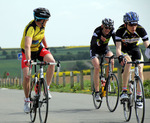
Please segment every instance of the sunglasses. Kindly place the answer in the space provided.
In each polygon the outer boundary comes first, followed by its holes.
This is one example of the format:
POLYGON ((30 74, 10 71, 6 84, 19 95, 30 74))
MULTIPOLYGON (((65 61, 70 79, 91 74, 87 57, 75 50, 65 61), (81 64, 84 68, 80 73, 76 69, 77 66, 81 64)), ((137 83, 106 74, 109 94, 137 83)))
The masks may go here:
POLYGON ((105 29, 107 29, 111 30, 113 28, 111 27, 104 26, 105 29))
POLYGON ((130 27, 135 26, 137 26, 137 24, 128 24, 130 27))

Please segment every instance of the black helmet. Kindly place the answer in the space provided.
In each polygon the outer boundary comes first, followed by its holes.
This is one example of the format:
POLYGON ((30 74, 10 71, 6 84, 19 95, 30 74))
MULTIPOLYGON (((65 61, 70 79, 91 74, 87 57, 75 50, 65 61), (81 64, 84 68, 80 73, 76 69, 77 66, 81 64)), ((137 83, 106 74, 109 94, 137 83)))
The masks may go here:
POLYGON ((34 19, 37 20, 42 20, 42 19, 46 20, 51 16, 49 10, 45 8, 37 8, 33 10, 34 19))
POLYGON ((114 21, 109 18, 106 18, 102 20, 102 24, 106 27, 113 28, 114 24, 114 21))
POLYGON ((137 24, 138 24, 139 19, 139 15, 138 17, 137 13, 133 12, 129 12, 125 14, 123 18, 124 23, 137 24))

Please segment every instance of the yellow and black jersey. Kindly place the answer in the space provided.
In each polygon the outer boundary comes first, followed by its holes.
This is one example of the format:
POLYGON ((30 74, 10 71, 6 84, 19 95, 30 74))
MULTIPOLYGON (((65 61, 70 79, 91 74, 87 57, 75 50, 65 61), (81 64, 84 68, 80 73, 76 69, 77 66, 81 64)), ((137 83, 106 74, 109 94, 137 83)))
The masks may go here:
POLYGON ((115 41, 117 42, 121 42, 122 44, 122 51, 124 52, 132 50, 138 48, 138 43, 140 39, 141 37, 143 41, 143 42, 148 40, 148 36, 146 31, 145 30, 142 26, 138 24, 135 32, 133 33, 135 34, 130 33, 127 29, 124 24, 123 25, 122 24, 116 32, 115 41))
POLYGON ((42 45, 42 41, 44 37, 45 30, 43 27, 42 29, 36 25, 35 21, 33 20, 31 21, 30 21, 28 25, 25 27, 21 43, 21 47, 24 51, 25 47, 25 37, 27 36, 32 38, 31 51, 33 52, 38 51, 40 46, 42 45))

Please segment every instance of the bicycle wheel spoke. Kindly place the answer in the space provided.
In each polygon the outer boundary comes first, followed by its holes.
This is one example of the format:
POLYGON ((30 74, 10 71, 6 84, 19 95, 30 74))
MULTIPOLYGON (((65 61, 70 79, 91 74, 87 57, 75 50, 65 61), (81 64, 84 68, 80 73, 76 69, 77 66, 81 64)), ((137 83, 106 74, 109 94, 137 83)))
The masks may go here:
POLYGON ((40 91, 41 89, 40 93, 39 104, 39 113, 40 121, 45 123, 47 121, 48 111, 48 102, 49 104, 48 96, 48 92, 46 83, 43 79, 43 83, 42 81, 40 85, 40 91))
POLYGON ((108 83, 106 89, 106 100, 108 108, 111 112, 115 111, 116 108, 118 104, 119 96, 119 85, 117 77, 113 74, 108 78, 108 83))
MULTIPOLYGON (((142 82, 140 78, 138 78, 136 82, 137 86, 137 88, 140 87, 141 92, 140 99, 137 99, 136 97, 135 106, 135 110, 137 121, 139 123, 143 123, 144 122, 145 110, 145 99, 143 86, 142 82)), ((138 89, 137 90, 138 92, 138 89)), ((137 95, 137 92, 136 93, 137 95)))

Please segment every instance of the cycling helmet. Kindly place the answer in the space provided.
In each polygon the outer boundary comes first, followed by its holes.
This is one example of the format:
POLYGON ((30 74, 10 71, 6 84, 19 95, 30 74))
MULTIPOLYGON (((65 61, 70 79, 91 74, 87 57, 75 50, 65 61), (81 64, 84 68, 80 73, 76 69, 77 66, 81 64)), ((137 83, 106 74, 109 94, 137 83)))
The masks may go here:
POLYGON ((37 21, 38 20, 43 20, 41 19, 46 20, 51 16, 49 10, 45 8, 37 8, 33 10, 34 19, 37 21))
POLYGON ((113 28, 114 24, 114 21, 109 18, 106 18, 102 20, 102 24, 106 27, 113 28))
POLYGON ((139 19, 139 15, 138 17, 137 13, 133 12, 128 12, 130 13, 126 13, 123 18, 124 23, 137 24, 138 24, 139 19))

